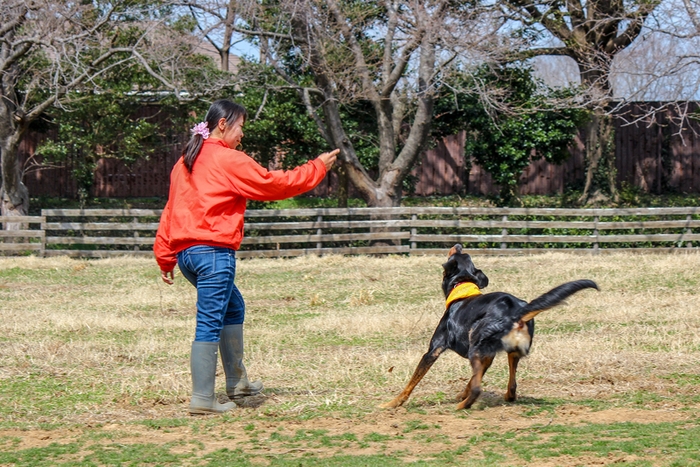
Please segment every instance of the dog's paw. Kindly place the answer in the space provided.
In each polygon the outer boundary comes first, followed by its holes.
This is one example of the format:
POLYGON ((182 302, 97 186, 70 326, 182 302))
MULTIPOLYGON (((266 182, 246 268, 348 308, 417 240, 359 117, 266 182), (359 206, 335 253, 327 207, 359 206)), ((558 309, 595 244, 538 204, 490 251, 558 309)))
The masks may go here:
POLYGON ((476 400, 472 400, 466 399, 468 400, 464 400, 457 405, 456 408, 457 411, 466 410, 470 409, 475 401, 476 400))
POLYGON ((395 399, 391 401, 386 403, 381 404, 377 407, 384 409, 388 409, 400 407, 403 403, 404 402, 399 400, 395 399))

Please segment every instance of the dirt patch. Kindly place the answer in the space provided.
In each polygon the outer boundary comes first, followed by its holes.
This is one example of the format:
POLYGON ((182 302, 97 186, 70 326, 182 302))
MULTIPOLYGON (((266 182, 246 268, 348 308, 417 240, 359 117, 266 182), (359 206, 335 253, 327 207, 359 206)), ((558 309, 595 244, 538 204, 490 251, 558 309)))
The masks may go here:
POLYGON ((643 459, 642 457, 633 455, 617 455, 610 453, 607 457, 589 456, 581 456, 575 458, 571 456, 562 456, 558 457, 554 460, 537 460, 537 467, 550 467, 573 466, 595 466, 632 463, 643 459))
POLYGON ((630 422, 643 424, 650 423, 678 422, 689 419, 687 413, 672 409, 646 410, 638 409, 620 408, 594 411, 576 406, 566 406, 556 410, 558 424, 586 423, 607 424, 630 422))

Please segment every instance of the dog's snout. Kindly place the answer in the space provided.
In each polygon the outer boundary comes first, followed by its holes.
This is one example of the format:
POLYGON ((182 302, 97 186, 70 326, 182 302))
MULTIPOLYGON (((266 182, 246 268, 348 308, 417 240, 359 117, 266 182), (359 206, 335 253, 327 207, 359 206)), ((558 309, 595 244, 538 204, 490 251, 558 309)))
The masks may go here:
POLYGON ((450 250, 448 256, 449 257, 455 254, 462 254, 462 248, 463 248, 461 244, 455 244, 450 250))

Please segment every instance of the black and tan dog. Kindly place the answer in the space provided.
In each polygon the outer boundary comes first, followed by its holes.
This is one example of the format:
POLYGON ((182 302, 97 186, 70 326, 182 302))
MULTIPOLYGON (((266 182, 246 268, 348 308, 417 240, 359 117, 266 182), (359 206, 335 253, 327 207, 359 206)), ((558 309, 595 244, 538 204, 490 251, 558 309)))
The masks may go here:
POLYGON ((472 377, 464 390, 458 396, 459 403, 457 409, 470 408, 480 395, 482 378, 498 352, 503 351, 507 353, 510 372, 505 400, 514 401, 516 397, 516 372, 519 360, 529 352, 534 332, 534 316, 563 302, 566 298, 583 289, 590 288, 598 289, 596 283, 590 280, 579 280, 565 283, 553 289, 529 303, 507 293, 499 292, 484 294, 479 291, 488 285, 488 279, 484 273, 475 267, 469 255, 462 252, 462 246, 458 244, 450 250, 448 261, 443 265, 444 271, 442 286, 446 299, 446 310, 431 339, 428 352, 424 354, 408 384, 396 398, 381 407, 390 408, 401 406, 409 397, 415 387, 442 353, 448 349, 469 360, 472 368, 472 377))

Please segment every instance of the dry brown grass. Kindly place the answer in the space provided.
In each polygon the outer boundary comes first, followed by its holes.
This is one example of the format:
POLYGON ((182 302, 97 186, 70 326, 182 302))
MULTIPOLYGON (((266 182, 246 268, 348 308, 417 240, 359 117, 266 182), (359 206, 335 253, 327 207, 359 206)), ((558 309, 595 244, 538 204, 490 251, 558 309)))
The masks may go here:
MULTIPOLYGON (((269 397, 259 411, 291 416, 321 410, 341 413, 356 410, 371 414, 378 403, 386 401, 403 387, 423 352, 444 308, 440 288, 442 257, 329 257, 238 261, 237 283, 247 301, 246 362, 251 377, 263 379, 269 397)), ((0 258, 0 299, 2 306, 0 361, 0 383, 28 377, 65 380, 71 388, 100 392, 102 401, 45 407, 40 401, 22 411, 21 402, 11 399, 20 412, 16 422, 79 420, 89 416, 113 419, 165 406, 181 416, 189 394, 189 347, 193 336, 195 291, 180 275, 171 288, 161 282, 153 260, 126 258, 86 261, 67 258, 0 258)), ((609 398, 646 390, 663 396, 692 390, 675 384, 671 375, 696 373, 700 358, 700 300, 698 296, 700 254, 656 255, 572 256, 562 252, 532 257, 475 257, 475 263, 490 277, 489 291, 506 291, 528 300, 567 280, 590 278, 600 284, 601 292, 586 290, 569 299, 568 304, 540 315, 532 355, 521 363, 518 392, 522 397, 576 400, 609 398)), ((463 388, 469 373, 467 362, 453 354, 444 355, 417 388, 408 404, 452 410, 451 397, 463 388), (448 396, 446 403, 434 398, 441 392, 448 396)), ((500 356, 486 376, 484 389, 500 394, 505 390, 506 360, 500 356)))

